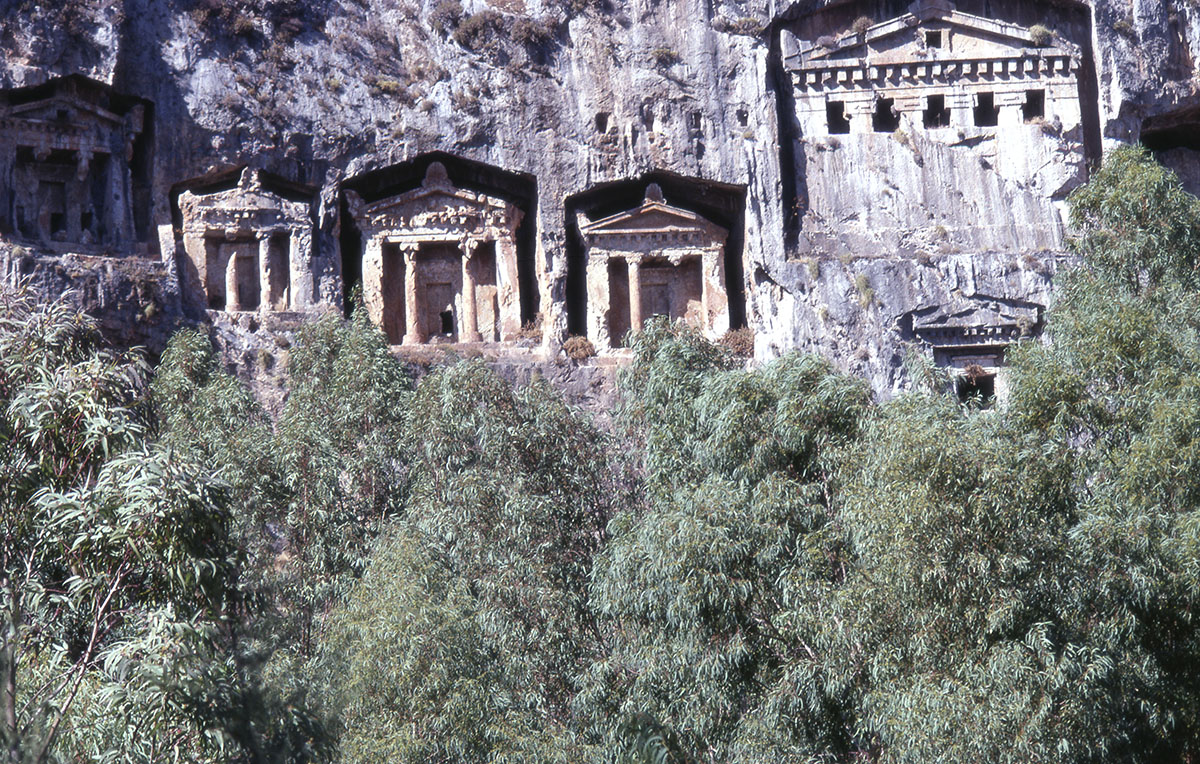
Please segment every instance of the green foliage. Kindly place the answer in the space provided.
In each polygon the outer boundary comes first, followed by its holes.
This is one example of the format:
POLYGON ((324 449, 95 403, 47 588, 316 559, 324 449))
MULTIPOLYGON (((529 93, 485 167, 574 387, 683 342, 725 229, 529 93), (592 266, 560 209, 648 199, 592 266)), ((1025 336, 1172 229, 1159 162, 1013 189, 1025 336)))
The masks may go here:
POLYGON ((1200 200, 1186 192, 1174 174, 1154 161, 1144 148, 1125 147, 1111 152, 1091 182, 1071 196, 1071 220, 1081 233, 1075 246, 1099 278, 1119 280, 1132 294, 1144 296, 1160 286, 1176 286, 1195 292, 1200 285, 1196 268, 1200 252, 1200 200))
POLYGON ((678 52, 672 48, 662 47, 654 48, 650 53, 650 58, 655 65, 661 68, 667 68, 679 62, 681 57, 678 52))
POLYGON ((1035 24, 1029 28, 1029 32, 1032 43, 1038 47, 1043 47, 1050 44, 1054 38, 1053 32, 1045 26, 1040 24, 1035 24))
MULTIPOLYGON (((756 760, 767 751, 760 744, 769 688, 786 680, 803 651, 803 639, 794 633, 787 614, 795 598, 816 595, 840 574, 835 566, 839 541, 830 526, 836 452, 852 441, 870 400, 864 384, 833 374, 826 363, 813 357, 790 356, 755 372, 730 371, 728 357, 687 328, 652 323, 635 341, 635 363, 624 381, 626 421, 646 433, 646 505, 621 511, 608 526, 612 539, 600 555, 593 580, 593 603, 611 640, 611 652, 591 669, 576 704, 613 755, 686 761, 756 760)), ((839 732, 822 693, 806 693, 813 702, 799 749, 814 753, 839 732)))
POLYGON ((483 52, 491 48, 495 36, 503 30, 504 17, 498 12, 493 10, 485 10, 463 18, 456 26, 452 36, 455 42, 467 49, 478 52, 483 52))
POLYGON ((443 34, 448 34, 456 27, 463 16, 463 9, 459 0, 439 0, 430 13, 428 19, 431 28, 443 34))
POLYGON ((585 603, 592 556, 603 541, 603 528, 617 496, 601 435, 540 381, 518 392, 480 363, 461 363, 423 379, 414 401, 410 429, 417 441, 411 504, 372 563, 370 571, 336 616, 325 654, 342 713, 343 751, 348 761, 579 761, 569 723, 574 678, 596 652, 594 625, 585 603))
POLYGON ((192 331, 173 336, 155 381, 154 394, 166 441, 211 465, 235 499, 236 538, 239 548, 239 605, 243 616, 234 637, 212 660, 226 672, 228 686, 219 705, 227 709, 229 732, 241 749, 290 761, 318 760, 331 740, 313 710, 321 696, 310 697, 310 663, 326 612, 362 573, 385 518, 403 511, 407 492, 406 427, 412 382, 388 352, 386 341, 360 311, 349 324, 332 317, 303 328, 290 351, 288 371, 293 382, 286 406, 273 427, 241 384, 221 371, 207 337, 192 331))
MULTIPOLYGON (((223 494, 201 467, 150 441, 150 416, 144 398, 149 368, 139 359, 99 349, 94 323, 64 302, 39 302, 29 293, 0 292, 0 479, 5 488, 0 498, 0 740, 14 762, 44 762, 77 746, 82 736, 100 759, 121 754, 114 743, 77 728, 82 710, 99 705, 105 714, 118 713, 125 677, 100 671, 129 644, 148 637, 147 617, 168 625, 172 637, 163 641, 164 666, 173 648, 198 637, 207 618, 219 616, 227 600, 227 516, 223 494)), ((140 738, 151 747, 170 739, 203 759, 213 741, 195 714, 165 712, 144 718, 140 738)), ((146 689, 145 702, 175 710, 188 701, 188 691, 172 682, 146 689)))

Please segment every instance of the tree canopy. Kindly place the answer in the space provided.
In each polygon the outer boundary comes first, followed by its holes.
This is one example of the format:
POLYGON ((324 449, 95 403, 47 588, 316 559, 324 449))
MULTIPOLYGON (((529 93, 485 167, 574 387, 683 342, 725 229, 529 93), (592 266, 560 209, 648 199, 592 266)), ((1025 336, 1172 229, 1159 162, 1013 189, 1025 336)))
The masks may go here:
POLYGON ((68 308, 6 293, 0 307, 0 427, 3 715, 0 734, 10 761, 457 762, 915 763, 938 762, 1191 762, 1200 757, 1200 419, 1200 203, 1142 149, 1120 149, 1071 200, 1080 266, 1058 279, 1045 342, 1025 341, 1007 352, 1008 405, 984 411, 920 380, 891 401, 874 402, 866 385, 818 357, 793 354, 751 369, 687 326, 654 319, 635 335, 612 426, 600 426, 539 379, 518 390, 479 360, 444 364, 416 382, 362 312, 309 325, 288 349, 289 399, 274 420, 222 369, 207 337, 193 329, 177 334, 154 373, 141 359, 100 349, 88 320, 68 308))

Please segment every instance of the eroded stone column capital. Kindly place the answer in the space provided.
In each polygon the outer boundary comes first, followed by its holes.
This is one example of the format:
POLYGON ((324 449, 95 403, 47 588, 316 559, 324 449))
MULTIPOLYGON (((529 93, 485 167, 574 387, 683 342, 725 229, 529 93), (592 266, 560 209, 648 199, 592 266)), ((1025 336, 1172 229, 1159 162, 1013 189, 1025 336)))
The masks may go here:
POLYGON ((410 265, 414 263, 420 248, 420 242, 404 241, 395 243, 406 264, 410 265))
POLYGON ((89 148, 79 150, 78 154, 76 174, 76 179, 81 182, 85 180, 88 174, 93 155, 93 151, 89 148))
POLYGON ((471 260, 476 253, 483 240, 478 237, 472 236, 462 237, 459 243, 459 246, 464 262, 471 260))

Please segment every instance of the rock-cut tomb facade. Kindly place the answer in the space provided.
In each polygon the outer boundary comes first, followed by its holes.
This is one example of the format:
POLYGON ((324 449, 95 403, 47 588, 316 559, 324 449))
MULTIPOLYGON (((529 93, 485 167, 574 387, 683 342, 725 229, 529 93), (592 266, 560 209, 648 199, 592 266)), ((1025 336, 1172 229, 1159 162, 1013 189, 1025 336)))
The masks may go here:
POLYGON ((729 306, 725 287, 724 254, 727 231, 693 212, 667 204, 657 184, 649 184, 642 206, 589 222, 581 214, 577 222, 585 244, 587 291, 587 334, 599 351, 621 346, 629 330, 639 331, 647 318, 659 315, 688 322, 715 340, 730 328, 729 306))
POLYGON ((1031 251, 1062 247, 1067 193, 1086 179, 1085 115, 1081 100, 1083 47, 1048 29, 1010 23, 958 10, 948 0, 917 0, 904 15, 865 27, 835 31, 846 19, 818 14, 781 34, 783 64, 790 75, 796 122, 802 241, 813 254, 889 254, 921 251, 1031 251))
POLYGON ((949 371, 951 383, 961 399, 977 394, 985 400, 993 397, 1000 402, 1006 400, 1008 395, 1005 354, 1008 348, 1021 340, 1036 337, 1042 330, 1044 307, 1032 302, 981 295, 960 298, 943 304, 931 304, 912 311, 902 319, 902 333, 932 352, 934 363, 949 371))
POLYGON ((352 191, 345 192, 362 239, 362 285, 364 302, 372 321, 382 329, 392 344, 414 345, 430 342, 513 342, 521 328, 520 286, 518 282, 517 233, 524 212, 504 199, 454 186, 441 162, 431 163, 420 188, 368 203, 352 191))
POLYGON ((290 199, 264 187, 264 176, 260 171, 244 168, 235 188, 207 193, 186 191, 179 196, 179 206, 183 220, 183 244, 186 255, 184 281, 186 292, 202 299, 208 309, 229 312, 257 311, 261 313, 303 311, 314 305, 313 242, 312 201, 290 199))
POLYGON ((131 244, 139 240, 134 211, 136 191, 131 172, 137 142, 144 129, 145 105, 135 99, 117 99, 105 85, 75 76, 59 79, 48 85, 0 95, 0 232, 57 251, 110 248, 131 244))

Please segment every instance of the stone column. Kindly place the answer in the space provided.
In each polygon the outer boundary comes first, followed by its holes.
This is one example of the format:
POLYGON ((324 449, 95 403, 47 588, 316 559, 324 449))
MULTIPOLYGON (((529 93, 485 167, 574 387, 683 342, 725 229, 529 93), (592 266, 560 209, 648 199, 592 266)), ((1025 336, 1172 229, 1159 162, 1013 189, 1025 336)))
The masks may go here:
POLYGON ((478 245, 476 241, 468 239, 463 241, 460 246, 462 250, 462 323, 460 334, 460 341, 467 342, 479 342, 483 339, 478 329, 475 277, 470 266, 478 245))
POLYGON ((312 258, 312 237, 307 229, 298 228, 291 231, 289 237, 288 267, 289 273, 288 285, 289 309, 296 310, 308 308, 314 300, 315 292, 312 258))
POLYGON ((534 284, 520 284, 515 235, 512 230, 505 230, 496 240, 495 252, 496 280, 498 292, 499 334, 501 341, 514 341, 522 326, 521 317, 521 290, 526 289, 537 290, 534 284))
POLYGON ((609 316, 612 309, 611 302, 610 278, 607 252, 589 250, 585 253, 587 258, 586 273, 586 316, 588 337, 592 340, 597 349, 610 349, 619 338, 610 337, 609 316))
POLYGON ((257 233, 258 243, 258 265, 260 286, 259 313, 265 313, 273 311, 271 288, 270 253, 270 245, 271 233, 267 231, 261 231, 257 233))
POLYGON ((642 307, 641 294, 640 257, 631 257, 627 259, 628 267, 629 289, 630 323, 630 330, 635 333, 640 332, 642 327, 642 307))
POLYGON ((225 308, 226 312, 236 312, 241 310, 240 300, 238 293, 237 263, 238 255, 237 250, 232 250, 229 257, 225 273, 226 297, 226 304, 225 308))
POLYGON ((418 245, 401 245, 405 266, 405 290, 406 330, 402 341, 404 345, 422 344, 425 340, 420 326, 421 308, 418 291, 418 284, 416 268, 418 245))

